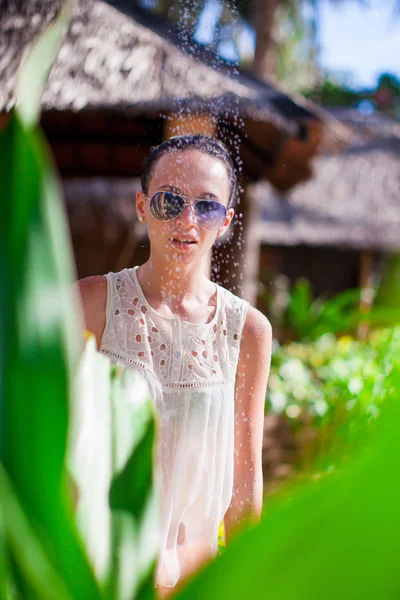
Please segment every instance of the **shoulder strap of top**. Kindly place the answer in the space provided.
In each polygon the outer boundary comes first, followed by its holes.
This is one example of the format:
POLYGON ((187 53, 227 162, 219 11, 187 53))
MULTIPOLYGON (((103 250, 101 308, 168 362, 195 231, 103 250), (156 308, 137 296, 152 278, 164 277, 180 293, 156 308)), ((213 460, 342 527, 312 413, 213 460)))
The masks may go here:
POLYGON ((221 294, 219 295, 222 299, 221 304, 226 311, 231 314, 232 320, 232 324, 236 325, 236 326, 240 324, 242 328, 243 327, 246 315, 249 307, 249 303, 234 294, 225 288, 219 285, 221 294))
POLYGON ((112 272, 105 274, 107 282, 106 320, 106 322, 101 345, 105 344, 112 338, 109 334, 122 319, 123 310, 121 311, 123 300, 127 295, 129 296, 131 291, 129 286, 133 286, 132 279, 129 275, 128 270, 126 269, 116 273, 112 272))
POLYGON ((106 329, 111 319, 111 315, 113 308, 113 299, 115 286, 114 273, 110 272, 104 275, 107 281, 107 290, 106 313, 106 329))
POLYGON ((221 309, 222 309, 226 316, 226 326, 228 335, 236 347, 239 351, 241 337, 243 328, 249 307, 249 303, 235 295, 228 290, 220 286, 221 309))

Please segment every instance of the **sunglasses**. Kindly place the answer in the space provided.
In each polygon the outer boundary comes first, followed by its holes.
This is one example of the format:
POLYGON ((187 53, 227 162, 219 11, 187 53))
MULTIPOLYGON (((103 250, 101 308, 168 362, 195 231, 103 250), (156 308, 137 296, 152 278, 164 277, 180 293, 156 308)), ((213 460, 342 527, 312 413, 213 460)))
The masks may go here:
POLYGON ((226 207, 221 203, 213 200, 197 199, 190 198, 170 191, 157 191, 150 199, 150 211, 153 217, 160 221, 166 222, 174 220, 182 214, 186 206, 191 206, 194 210, 196 218, 200 226, 207 230, 216 230, 224 223, 227 213, 226 207), (194 200, 194 203, 187 203, 189 199, 194 200))

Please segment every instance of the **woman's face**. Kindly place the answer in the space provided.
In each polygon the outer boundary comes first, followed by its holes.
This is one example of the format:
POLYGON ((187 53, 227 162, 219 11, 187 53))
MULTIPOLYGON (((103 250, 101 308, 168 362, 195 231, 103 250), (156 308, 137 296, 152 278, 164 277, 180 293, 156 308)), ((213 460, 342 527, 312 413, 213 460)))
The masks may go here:
MULTIPOLYGON (((230 196, 230 184, 224 163, 220 160, 197 150, 189 150, 181 152, 164 154, 156 163, 148 192, 149 199, 156 191, 172 191, 190 198, 215 200, 227 207, 230 196)), ((192 206, 186 206, 180 216, 170 222, 160 222, 150 214, 150 201, 142 192, 138 192, 136 201, 138 216, 143 216, 147 224, 153 259, 157 256, 161 259, 179 263, 191 263, 199 260, 209 253, 218 233, 223 234, 229 226, 234 213, 233 209, 229 209, 224 224, 217 230, 209 231, 201 227, 198 223, 192 206), (191 244, 179 242, 179 240, 191 240, 191 244)))

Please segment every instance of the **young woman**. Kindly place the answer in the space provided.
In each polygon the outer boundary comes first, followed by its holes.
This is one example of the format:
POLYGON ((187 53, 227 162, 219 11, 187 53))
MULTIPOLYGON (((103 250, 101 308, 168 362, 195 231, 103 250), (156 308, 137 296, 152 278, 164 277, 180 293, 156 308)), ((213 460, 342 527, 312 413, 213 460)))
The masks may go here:
POLYGON ((231 158, 224 144, 209 137, 188 135, 172 138, 154 149, 145 163, 141 180, 142 190, 136 193, 136 207, 139 220, 147 224, 151 256, 145 264, 116 273, 82 279, 79 283, 87 329, 95 334, 99 349, 114 361, 141 372, 147 378, 159 416, 159 431, 157 451, 162 489, 161 526, 162 541, 155 583, 163 596, 172 590, 180 580, 218 553, 218 525, 224 520, 226 541, 245 519, 259 520, 262 508, 262 448, 264 405, 271 354, 271 328, 267 319, 249 304, 222 287, 211 282, 205 274, 210 252, 217 236, 223 236, 231 223, 237 183, 231 158))

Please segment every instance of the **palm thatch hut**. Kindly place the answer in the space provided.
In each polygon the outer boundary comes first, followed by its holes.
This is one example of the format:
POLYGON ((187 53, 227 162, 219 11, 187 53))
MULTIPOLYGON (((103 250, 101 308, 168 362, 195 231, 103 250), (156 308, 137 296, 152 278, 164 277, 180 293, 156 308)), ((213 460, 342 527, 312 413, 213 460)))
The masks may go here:
MULTIPOLYGON (((202 132, 218 136, 229 144, 242 174, 244 184, 266 179, 282 194, 312 175, 311 160, 322 144, 337 148, 348 138, 348 131, 335 118, 300 97, 289 96, 275 85, 259 81, 249 73, 222 60, 214 52, 195 42, 183 31, 126 1, 79 0, 75 5, 70 26, 59 52, 43 97, 42 125, 51 147, 64 184, 79 277, 128 266, 137 260, 138 235, 142 233, 137 223, 133 203, 142 161, 152 146, 179 132, 202 132)), ((10 0, 1 16, 0 53, 0 120, 5 121, 14 104, 13 92, 16 70, 35 38, 53 18, 62 0, 10 0)), ((215 251, 226 255, 219 262, 218 278, 228 287, 235 289, 239 271, 254 275, 242 268, 246 257, 258 252, 248 234, 253 219, 252 206, 248 193, 243 193, 239 210, 245 217, 233 230, 232 245, 215 251), (245 252, 237 242, 241 231, 245 252)), ((245 282, 235 290, 240 293, 245 282)))
POLYGON ((300 184, 286 194, 280 194, 270 185, 264 182, 253 186, 252 191, 257 209, 257 221, 253 224, 251 235, 255 237, 261 246, 259 269, 261 279, 268 290, 275 274, 284 274, 292 284, 300 276, 306 277, 311 282, 316 294, 332 295, 346 288, 360 286, 367 289, 379 276, 379 271, 387 256, 400 251, 400 124, 378 113, 367 116, 362 115, 357 109, 342 109, 334 110, 334 115, 352 128, 354 135, 351 145, 341 155, 334 155, 328 152, 317 157, 314 162, 314 177, 307 182, 300 184))

